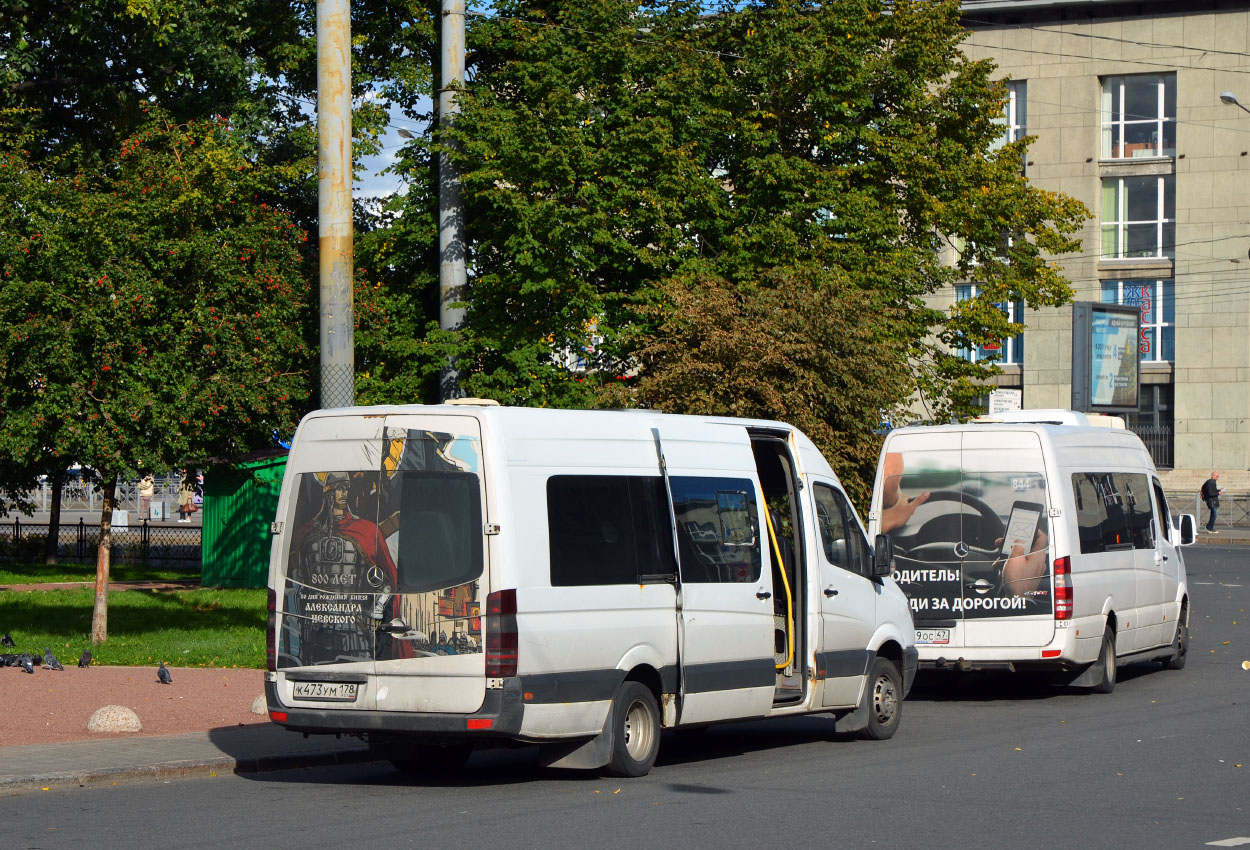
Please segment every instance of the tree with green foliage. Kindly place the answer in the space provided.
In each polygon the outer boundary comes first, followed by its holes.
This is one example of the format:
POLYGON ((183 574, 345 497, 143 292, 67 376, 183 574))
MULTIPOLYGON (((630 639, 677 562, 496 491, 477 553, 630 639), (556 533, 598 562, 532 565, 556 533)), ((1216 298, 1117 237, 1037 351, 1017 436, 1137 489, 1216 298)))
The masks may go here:
POLYGON ((289 433, 308 394, 310 354, 302 331, 310 296, 307 268, 301 252, 307 234, 267 200, 295 176, 247 158, 241 142, 224 121, 176 123, 157 113, 99 166, 90 158, 73 162, 74 150, 34 163, 26 146, 0 150, 0 450, 18 463, 35 464, 49 452, 62 468, 75 461, 95 470, 104 484, 93 641, 105 640, 111 514, 119 476, 235 454, 266 443, 273 428, 289 433))
POLYGON ((1064 304, 1073 292, 1052 259, 1080 247, 1074 236, 1087 213, 1077 201, 1030 186, 1019 167, 1029 140, 999 145, 1004 92, 989 64, 964 57, 958 2, 856 0, 827 5, 797 0, 723 4, 709 14, 706 4, 647 4, 626 0, 512 0, 472 26, 469 42, 477 59, 449 147, 463 174, 471 273, 467 326, 452 338, 467 392, 512 403, 566 406, 629 402, 710 413, 737 411, 801 419, 829 437, 824 446, 852 482, 869 474, 873 427, 918 403, 937 421, 966 414, 988 368, 959 358, 956 351, 1019 332, 995 304, 1020 298, 1031 308, 1064 304), (979 297, 946 310, 931 306, 930 296, 968 278, 980 284, 979 297), (940 257, 947 242, 962 247, 954 266, 940 257), (724 386, 697 386, 718 374, 736 376, 724 386), (858 340, 867 350, 852 351, 831 333, 858 340), (861 370, 863 383, 842 380, 845 368, 861 370), (835 438, 856 440, 845 452, 832 445, 835 438), (684 356, 674 337, 697 346, 684 356))
POLYGON ((147 122, 146 108, 157 106, 177 121, 202 120, 225 114, 237 126, 272 129, 276 124, 306 121, 297 97, 315 91, 315 4, 282 0, 219 0, 209 3, 162 0, 17 0, 5 4, 0 37, 0 108, 23 109, 35 133, 33 155, 80 148, 84 157, 106 156, 147 122))

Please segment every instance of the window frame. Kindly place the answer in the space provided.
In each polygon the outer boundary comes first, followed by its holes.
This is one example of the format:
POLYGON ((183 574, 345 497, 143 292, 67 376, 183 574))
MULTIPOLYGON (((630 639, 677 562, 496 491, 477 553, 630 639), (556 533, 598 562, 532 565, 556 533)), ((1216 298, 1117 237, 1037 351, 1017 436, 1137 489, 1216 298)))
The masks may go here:
MULTIPOLYGON (((994 357, 993 350, 980 345, 975 349, 961 348, 959 352, 960 357, 971 362, 994 361, 1001 365, 1024 365, 1024 329, 1018 333, 1001 341, 1002 357, 994 357)), ((996 306, 1005 314, 1010 322, 1023 325, 1024 302, 1021 298, 1004 302, 995 302, 996 306)), ((955 284, 955 302, 959 303, 976 298, 980 289, 980 284, 972 282, 955 284)))
POLYGON ((1100 298, 1102 303, 1106 303, 1137 306, 1141 308, 1141 326, 1139 348, 1143 362, 1175 362, 1176 296, 1174 278, 1116 278, 1100 280, 1100 298), (1126 295, 1126 290, 1136 289, 1136 293, 1126 295))
MULTIPOLYGON (((1151 175, 1122 175, 1102 178, 1101 192, 1102 212, 1100 223, 1100 258, 1105 260, 1173 259, 1175 252, 1175 174, 1151 175), (1128 211, 1130 190, 1135 184, 1128 181, 1140 181, 1145 189, 1145 181, 1155 181, 1154 218, 1130 220, 1128 211), (1129 241, 1134 232, 1145 232, 1143 225, 1154 229, 1153 247, 1148 252, 1130 249, 1129 241)), ((1134 200, 1140 196, 1134 193, 1134 200)))
POLYGON ((1169 100, 1173 113, 1176 108, 1176 73, 1129 74, 1106 76, 1101 81, 1100 115, 1101 133, 1101 158, 1106 160, 1175 157, 1176 114, 1168 115, 1169 100), (1152 84, 1156 87, 1154 115, 1129 116, 1124 107, 1130 86, 1152 84), (1148 141, 1127 141, 1129 136, 1143 135, 1143 131, 1153 137, 1148 141))

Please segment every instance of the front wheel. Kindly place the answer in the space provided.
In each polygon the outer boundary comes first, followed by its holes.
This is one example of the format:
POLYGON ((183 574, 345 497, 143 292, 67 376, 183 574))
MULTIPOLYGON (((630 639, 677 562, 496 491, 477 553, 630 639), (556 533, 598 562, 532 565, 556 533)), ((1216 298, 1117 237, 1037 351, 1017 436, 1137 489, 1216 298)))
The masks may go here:
POLYGON ((648 774, 657 757, 660 739, 660 717, 654 695, 647 687, 637 681, 625 681, 613 701, 610 721, 612 725, 612 754, 606 770, 610 775, 626 777, 639 777, 648 774))
POLYGON ((868 722, 862 733, 863 737, 876 740, 890 739, 896 731, 901 720, 903 692, 901 678, 896 665, 887 658, 877 657, 873 662, 864 698, 867 703, 868 722))
POLYGON ((1093 693, 1109 694, 1114 690, 1116 682, 1116 655, 1115 646, 1116 642, 1114 630, 1108 625, 1104 633, 1099 659, 1094 663, 1100 667, 1100 677, 1098 681, 1092 688, 1093 693))
POLYGON ((1188 624, 1189 616, 1187 603, 1182 609, 1177 625, 1177 631, 1173 646, 1172 656, 1164 660, 1163 665, 1165 669, 1180 670, 1186 666, 1189 638, 1188 624))

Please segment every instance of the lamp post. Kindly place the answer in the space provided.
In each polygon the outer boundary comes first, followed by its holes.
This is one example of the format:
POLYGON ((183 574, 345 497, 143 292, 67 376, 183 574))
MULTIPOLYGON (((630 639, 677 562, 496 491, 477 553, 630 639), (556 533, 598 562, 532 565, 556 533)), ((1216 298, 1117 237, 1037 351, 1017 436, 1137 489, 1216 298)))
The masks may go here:
POLYGON ((316 7, 317 68, 318 186, 321 406, 329 409, 354 405, 353 231, 352 210, 352 142, 350 0, 318 0, 316 7))
POLYGON ((1229 91, 1223 91, 1219 96, 1221 101, 1226 104, 1234 105, 1246 112, 1250 113, 1250 108, 1241 103, 1235 94, 1229 91))

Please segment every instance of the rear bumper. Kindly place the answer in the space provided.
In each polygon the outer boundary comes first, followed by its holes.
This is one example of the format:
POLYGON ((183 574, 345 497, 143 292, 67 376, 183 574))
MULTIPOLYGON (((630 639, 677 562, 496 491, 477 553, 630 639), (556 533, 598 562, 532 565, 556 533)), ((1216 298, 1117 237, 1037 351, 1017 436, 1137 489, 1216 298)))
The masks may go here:
POLYGON ((443 740, 451 739, 516 738, 520 732, 524 707, 519 678, 505 679, 503 689, 488 689, 479 711, 468 714, 310 708, 286 705, 279 702, 275 683, 267 681, 265 685, 266 700, 271 720, 288 729, 309 734, 386 733, 443 740))

